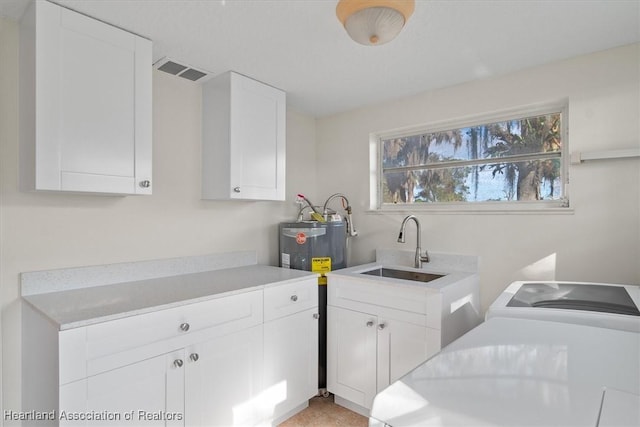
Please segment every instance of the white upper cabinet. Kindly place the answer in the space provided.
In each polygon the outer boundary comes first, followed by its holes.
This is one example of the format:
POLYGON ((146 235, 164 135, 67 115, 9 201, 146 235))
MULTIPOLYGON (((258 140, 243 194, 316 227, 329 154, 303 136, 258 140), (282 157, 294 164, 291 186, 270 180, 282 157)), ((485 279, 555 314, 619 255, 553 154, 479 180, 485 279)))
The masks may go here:
POLYGON ((236 73, 229 72, 203 83, 202 194, 203 199, 285 200, 286 98, 285 92, 236 73))
POLYGON ((46 1, 36 1, 31 3, 21 23, 20 37, 20 168, 21 187, 26 190, 41 190, 125 194, 151 194, 152 152, 152 42, 146 39, 46 1))

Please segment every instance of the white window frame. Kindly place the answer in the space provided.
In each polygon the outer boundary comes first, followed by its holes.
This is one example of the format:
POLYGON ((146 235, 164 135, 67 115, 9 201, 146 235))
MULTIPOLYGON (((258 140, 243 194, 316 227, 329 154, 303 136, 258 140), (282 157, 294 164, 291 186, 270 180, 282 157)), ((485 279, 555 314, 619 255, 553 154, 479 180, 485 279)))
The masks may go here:
POLYGON ((569 204, 569 146, 568 133, 569 111, 568 98, 551 102, 526 106, 484 114, 386 131, 370 133, 370 212, 378 213, 399 212, 450 213, 574 213, 569 204), (382 203, 383 180, 382 173, 382 141, 394 138, 399 138, 424 133, 432 133, 475 126, 548 114, 561 112, 562 118, 561 136, 562 140, 561 163, 562 185, 562 199, 556 200, 476 202, 401 203, 397 204, 382 203))

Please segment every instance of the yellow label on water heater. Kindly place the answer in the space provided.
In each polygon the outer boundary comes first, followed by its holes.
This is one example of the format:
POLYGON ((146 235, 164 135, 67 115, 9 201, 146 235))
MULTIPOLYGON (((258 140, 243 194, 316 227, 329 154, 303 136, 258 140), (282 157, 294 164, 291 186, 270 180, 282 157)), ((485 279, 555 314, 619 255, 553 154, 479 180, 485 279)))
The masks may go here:
POLYGON ((316 258, 312 258, 312 267, 311 271, 318 273, 325 273, 331 271, 331 257, 318 257, 316 258))

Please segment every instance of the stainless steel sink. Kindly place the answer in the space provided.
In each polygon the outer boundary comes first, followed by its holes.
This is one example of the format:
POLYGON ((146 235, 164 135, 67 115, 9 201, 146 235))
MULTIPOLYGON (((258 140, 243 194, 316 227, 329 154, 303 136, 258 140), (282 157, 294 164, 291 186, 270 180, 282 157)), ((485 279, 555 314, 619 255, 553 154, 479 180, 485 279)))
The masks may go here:
POLYGON ((361 272, 363 274, 374 276, 392 278, 422 282, 429 282, 444 276, 445 275, 423 272, 402 270, 381 267, 372 270, 361 272))

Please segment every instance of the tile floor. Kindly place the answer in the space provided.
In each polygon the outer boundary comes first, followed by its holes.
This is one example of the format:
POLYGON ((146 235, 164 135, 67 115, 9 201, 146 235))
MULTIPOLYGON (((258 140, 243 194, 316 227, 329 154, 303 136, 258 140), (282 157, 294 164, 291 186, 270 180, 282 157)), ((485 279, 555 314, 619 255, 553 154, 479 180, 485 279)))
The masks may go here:
POLYGON ((314 397, 309 402, 309 407, 282 423, 277 427, 368 427, 368 419, 352 411, 338 405, 333 402, 333 395, 326 398, 322 397, 314 397))

